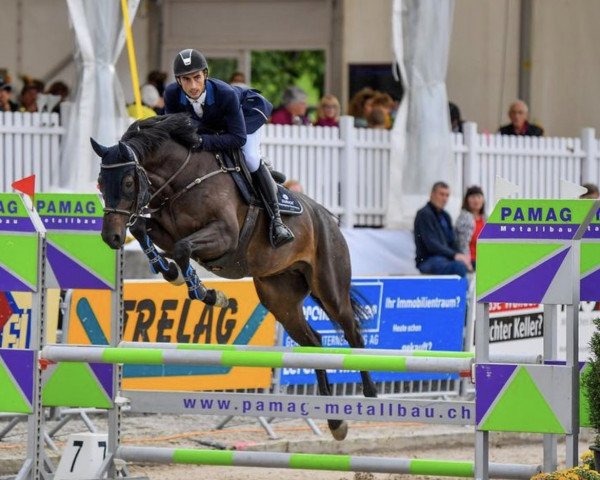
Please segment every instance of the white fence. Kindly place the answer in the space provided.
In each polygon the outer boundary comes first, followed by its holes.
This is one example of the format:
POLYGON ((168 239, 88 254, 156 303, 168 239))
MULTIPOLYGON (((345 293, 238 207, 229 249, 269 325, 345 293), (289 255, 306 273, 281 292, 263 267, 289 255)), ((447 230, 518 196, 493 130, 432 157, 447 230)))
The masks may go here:
POLYGON ((520 186, 519 196, 525 198, 558 198, 560 181, 562 179, 577 183, 599 183, 599 171, 598 142, 595 138, 595 130, 590 128, 582 129, 581 138, 531 137, 478 134, 475 123, 465 123, 464 134, 454 134, 453 139, 453 147, 455 160, 463 169, 461 192, 469 185, 480 185, 489 199, 493 198, 495 177, 499 175, 520 186))
MULTIPOLYGON (((359 225, 377 227, 384 226, 389 186, 391 155, 390 131, 353 128, 352 117, 342 117, 340 128, 267 125, 263 134, 263 151, 279 170, 302 184, 306 193, 340 217, 343 226, 359 225)), ((478 134, 475 123, 465 123, 464 134, 453 134, 453 157, 460 177, 453 191, 462 192, 467 185, 481 185, 488 198, 493 198, 495 176, 500 175, 521 186, 520 196, 535 198, 556 198, 559 194, 559 183, 562 178, 576 183, 590 182, 600 184, 600 148, 593 129, 583 129, 580 138, 550 138, 520 137, 478 134)), ((56 114, 0 113, 0 191, 11 191, 11 183, 16 179, 33 174, 37 174, 39 191, 48 191, 57 183, 60 160, 60 145, 64 131, 56 114)))
POLYGON ((380 226, 384 224, 387 207, 387 199, 391 151, 390 131, 382 130, 354 128, 352 117, 342 117, 340 128, 324 127, 267 125, 263 134, 263 154, 273 162, 275 168, 285 173, 289 179, 298 180, 303 186, 305 193, 328 208, 333 214, 340 215, 342 225, 348 227, 355 225, 368 226, 380 226))
POLYGON ((36 175, 36 190, 41 191, 48 191, 52 185, 56 184, 59 176, 60 156, 60 144, 65 130, 60 126, 58 113, 22 113, 0 112, 0 163, 1 167, 0 184, 0 191, 5 192, 12 191, 11 185, 13 181, 34 174, 36 175))

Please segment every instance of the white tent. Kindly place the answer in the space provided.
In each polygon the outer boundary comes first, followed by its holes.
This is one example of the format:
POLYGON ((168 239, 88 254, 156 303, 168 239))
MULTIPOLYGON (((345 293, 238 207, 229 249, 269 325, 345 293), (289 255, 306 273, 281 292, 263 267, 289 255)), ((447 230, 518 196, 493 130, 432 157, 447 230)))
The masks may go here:
MULTIPOLYGON (((67 0, 71 24, 76 36, 76 60, 78 75, 78 81, 76 99, 69 113, 66 136, 61 161, 61 175, 59 188, 77 192, 86 192, 95 191, 96 181, 99 171, 99 160, 90 146, 90 136, 105 145, 112 145, 119 139, 128 123, 123 92, 115 71, 115 66, 125 42, 123 19, 120 0, 67 0)), ((128 0, 129 17, 132 22, 140 0, 128 0)))
MULTIPOLYGON (((409 226, 416 210, 425 204, 433 183, 440 180, 445 181, 450 185, 456 184, 456 174, 452 157, 448 102, 445 82, 447 69, 454 0, 394 0, 392 20, 393 24, 393 47, 405 92, 392 132, 393 149, 387 221, 387 226, 392 228, 409 226)), ((460 201, 461 192, 454 192, 454 206, 460 201)))

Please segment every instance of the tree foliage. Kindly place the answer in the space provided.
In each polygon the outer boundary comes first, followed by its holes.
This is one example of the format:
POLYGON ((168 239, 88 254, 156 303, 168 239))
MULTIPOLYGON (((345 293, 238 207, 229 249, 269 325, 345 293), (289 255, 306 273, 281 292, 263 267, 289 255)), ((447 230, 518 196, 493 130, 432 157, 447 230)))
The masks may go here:
POLYGON ((594 443, 596 447, 600 448, 600 317, 593 320, 595 329, 589 342, 591 357, 582 380, 586 388, 589 406, 590 423, 596 434, 594 443))
POLYGON ((252 70, 252 87, 257 89, 276 106, 280 105, 283 92, 289 86, 296 85, 306 90, 310 97, 319 98, 323 95, 325 72, 325 60, 324 51, 318 50, 306 50, 304 51, 253 51, 251 60, 252 70))

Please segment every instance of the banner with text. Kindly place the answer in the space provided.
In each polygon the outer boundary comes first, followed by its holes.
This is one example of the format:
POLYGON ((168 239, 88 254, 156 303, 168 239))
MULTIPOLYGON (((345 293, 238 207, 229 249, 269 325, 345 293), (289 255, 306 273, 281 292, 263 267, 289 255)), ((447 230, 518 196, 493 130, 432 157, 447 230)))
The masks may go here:
MULTIPOLYGON (((30 348, 31 336, 32 294, 28 292, 0 292, 0 348, 11 349, 9 348, 24 349, 30 348)), ((60 291, 57 289, 50 289, 47 291, 46 304, 46 338, 49 343, 55 343, 57 339, 58 316, 60 299, 60 291)))
MULTIPOLYGON (((371 318, 361 323, 363 335, 367 348, 415 350, 436 350, 459 351, 463 350, 463 332, 465 317, 467 281, 456 276, 419 276, 415 277, 381 278, 354 278, 352 284, 371 313, 371 318)), ((321 334, 323 347, 347 346, 340 329, 333 324, 325 312, 312 298, 307 298, 303 307, 305 316, 313 328, 321 334)), ((374 381, 417 380, 455 378, 458 375, 448 374, 372 372, 374 381)), ((315 382, 314 370, 285 368, 281 372, 281 384, 311 384, 315 382)), ((341 371, 331 371, 328 376, 331 383, 351 383, 360 382, 359 372, 341 371)), ((297 344, 285 333, 283 339, 283 346, 294 346, 297 344)))
MULTIPOLYGON (((271 314, 260 304, 252 281, 205 281, 208 288, 219 288, 229 297, 229 306, 225 308, 211 307, 201 302, 188 300, 186 287, 174 286, 163 281, 137 281, 125 282, 124 293, 125 326, 123 340, 128 341, 147 342, 231 344, 273 346, 275 341, 275 322, 271 314)), ((146 390, 195 390, 267 388, 271 385, 272 369, 265 368, 175 365, 154 366, 126 365, 123 370, 123 388, 146 390)), ((95 290, 74 290, 71 296, 67 343, 108 345, 110 326, 110 292, 95 290)))
MULTIPOLYGON (((543 353, 544 315, 544 309, 542 304, 492 302, 489 306, 489 314, 490 334, 489 341, 491 354, 520 354, 543 353)), ((589 340, 594 330, 593 319, 600 316, 600 302, 579 302, 579 359, 584 362, 589 356, 589 340)), ((551 307, 558 308, 557 350, 557 359, 566 359, 566 309, 564 305, 551 307)), ((470 342, 470 350, 475 351, 475 332, 470 342)))

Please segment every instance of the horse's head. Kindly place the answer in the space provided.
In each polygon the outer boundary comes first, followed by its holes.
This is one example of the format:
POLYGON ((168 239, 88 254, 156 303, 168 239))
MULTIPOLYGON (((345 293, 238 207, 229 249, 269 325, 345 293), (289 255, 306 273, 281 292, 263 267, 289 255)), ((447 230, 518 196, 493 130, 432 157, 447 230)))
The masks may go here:
POLYGON ((122 141, 111 147, 104 147, 91 138, 92 146, 97 155, 101 157, 101 166, 99 178, 99 187, 103 196, 105 206, 102 231, 102 237, 105 243, 115 250, 119 248, 124 244, 126 233, 126 228, 133 223, 148 201, 149 197, 148 180, 145 172, 132 149, 122 141))

